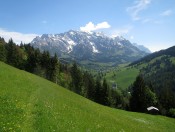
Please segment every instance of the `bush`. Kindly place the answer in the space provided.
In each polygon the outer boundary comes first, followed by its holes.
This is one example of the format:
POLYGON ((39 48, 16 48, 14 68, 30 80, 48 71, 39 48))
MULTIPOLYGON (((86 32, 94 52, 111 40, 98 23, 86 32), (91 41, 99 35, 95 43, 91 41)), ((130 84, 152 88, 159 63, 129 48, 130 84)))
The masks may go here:
POLYGON ((171 108, 169 111, 169 116, 173 117, 174 119, 175 117, 175 108, 171 108))

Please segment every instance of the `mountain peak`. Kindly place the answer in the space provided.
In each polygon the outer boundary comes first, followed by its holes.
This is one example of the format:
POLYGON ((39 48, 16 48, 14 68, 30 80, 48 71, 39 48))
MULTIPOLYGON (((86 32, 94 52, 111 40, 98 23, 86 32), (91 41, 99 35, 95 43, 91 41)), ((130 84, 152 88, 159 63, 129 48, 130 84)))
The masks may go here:
POLYGON ((116 64, 130 62, 138 59, 146 55, 146 53, 140 50, 134 46, 133 45, 130 41, 121 36, 118 36, 114 38, 109 37, 103 33, 101 32, 86 32, 82 31, 69 30, 69 31, 64 33, 58 34, 44 34, 40 37, 36 37, 31 43, 35 48, 39 48, 41 50, 48 50, 53 56, 55 52, 61 58, 71 60, 76 58, 76 61, 90 61, 90 63, 95 62, 103 63, 110 62, 110 64, 116 64))
POLYGON ((116 36, 114 39, 118 41, 120 41, 127 40, 122 36, 116 36))
POLYGON ((132 44, 142 51, 146 52, 147 53, 151 53, 151 51, 143 45, 139 45, 136 43, 132 43, 132 44))

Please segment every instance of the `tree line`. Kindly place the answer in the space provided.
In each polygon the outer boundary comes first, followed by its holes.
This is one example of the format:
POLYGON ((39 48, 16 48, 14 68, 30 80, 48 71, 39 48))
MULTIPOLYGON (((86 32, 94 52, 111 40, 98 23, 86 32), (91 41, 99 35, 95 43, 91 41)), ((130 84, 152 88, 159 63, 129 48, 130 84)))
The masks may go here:
MULTIPOLYGON (((171 55, 170 55, 165 55, 161 57, 153 62, 149 64, 145 67, 141 69, 142 74, 143 73, 145 80, 146 83, 152 84, 152 88, 156 94, 158 99, 158 107, 160 108, 161 114, 171 116, 173 116, 173 114, 172 112, 174 108, 174 116, 175 118, 175 62, 174 64, 172 60, 173 60, 171 55)), ((168 50, 170 53, 169 54, 171 54, 172 50, 168 49, 168 50)), ((173 52, 172 56, 174 54, 173 52)), ((174 51, 175 53, 175 48, 174 51)), ((166 53, 168 54, 168 52, 166 53)))
MULTIPOLYGON (((150 79, 147 73, 149 69, 149 65, 145 69, 141 69, 143 74, 138 76, 135 81, 128 89, 124 91, 120 91, 111 87, 106 80, 101 74, 97 75, 93 75, 89 72, 81 69, 76 62, 69 64, 61 63, 58 58, 56 54, 52 57, 48 51, 42 51, 42 53, 39 49, 35 49, 29 44, 24 44, 16 45, 11 38, 7 44, 2 37, 0 37, 0 61, 2 61, 17 68, 21 69, 40 76, 60 85, 70 90, 87 98, 100 104, 116 108, 139 112, 147 112, 147 107, 151 106, 155 106, 160 109, 160 113, 164 115, 175 116, 174 107, 175 109, 175 97, 169 89, 168 87, 172 87, 174 84, 171 80, 169 84, 167 79, 165 84, 161 91, 157 89, 159 85, 158 81, 154 82, 155 78, 161 78, 159 73, 163 71, 161 71, 156 74, 151 74, 150 79), (155 75, 155 77, 152 76, 155 75)), ((156 64, 151 64, 156 66, 160 63, 156 61, 156 64)), ((174 74, 172 71, 171 77, 174 78, 174 74)), ((171 64, 171 70, 174 68, 171 64)), ((170 63, 167 60, 166 63, 170 63)))
POLYGON ((105 78, 102 79, 100 76, 96 76, 96 77, 89 72, 81 69, 75 62, 72 64, 67 64, 61 63, 58 59, 57 55, 51 56, 49 52, 47 51, 43 51, 42 53, 39 49, 35 49, 29 44, 25 44, 21 43, 20 45, 16 45, 11 38, 7 44, 2 37, 1 39, 0 37, 0 61, 2 61, 8 64, 20 69, 40 76, 58 84, 70 90, 87 98, 103 105, 105 105, 113 107, 118 107, 122 102, 122 97, 117 90, 110 88, 105 78))

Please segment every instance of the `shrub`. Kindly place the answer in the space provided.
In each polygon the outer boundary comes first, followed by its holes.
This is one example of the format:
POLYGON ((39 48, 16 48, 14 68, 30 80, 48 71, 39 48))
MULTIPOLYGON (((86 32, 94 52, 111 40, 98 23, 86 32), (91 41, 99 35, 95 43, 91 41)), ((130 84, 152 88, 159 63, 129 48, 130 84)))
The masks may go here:
POLYGON ((171 108, 169 111, 169 116, 173 117, 174 119, 175 117, 175 108, 171 108))

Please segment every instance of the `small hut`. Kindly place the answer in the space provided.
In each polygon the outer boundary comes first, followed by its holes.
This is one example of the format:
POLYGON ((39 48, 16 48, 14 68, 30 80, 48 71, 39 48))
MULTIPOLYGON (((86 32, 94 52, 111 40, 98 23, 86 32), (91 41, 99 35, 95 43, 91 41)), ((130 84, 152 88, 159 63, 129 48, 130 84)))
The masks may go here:
POLYGON ((159 109, 153 106, 151 106, 147 108, 148 113, 153 114, 159 114, 159 109))

